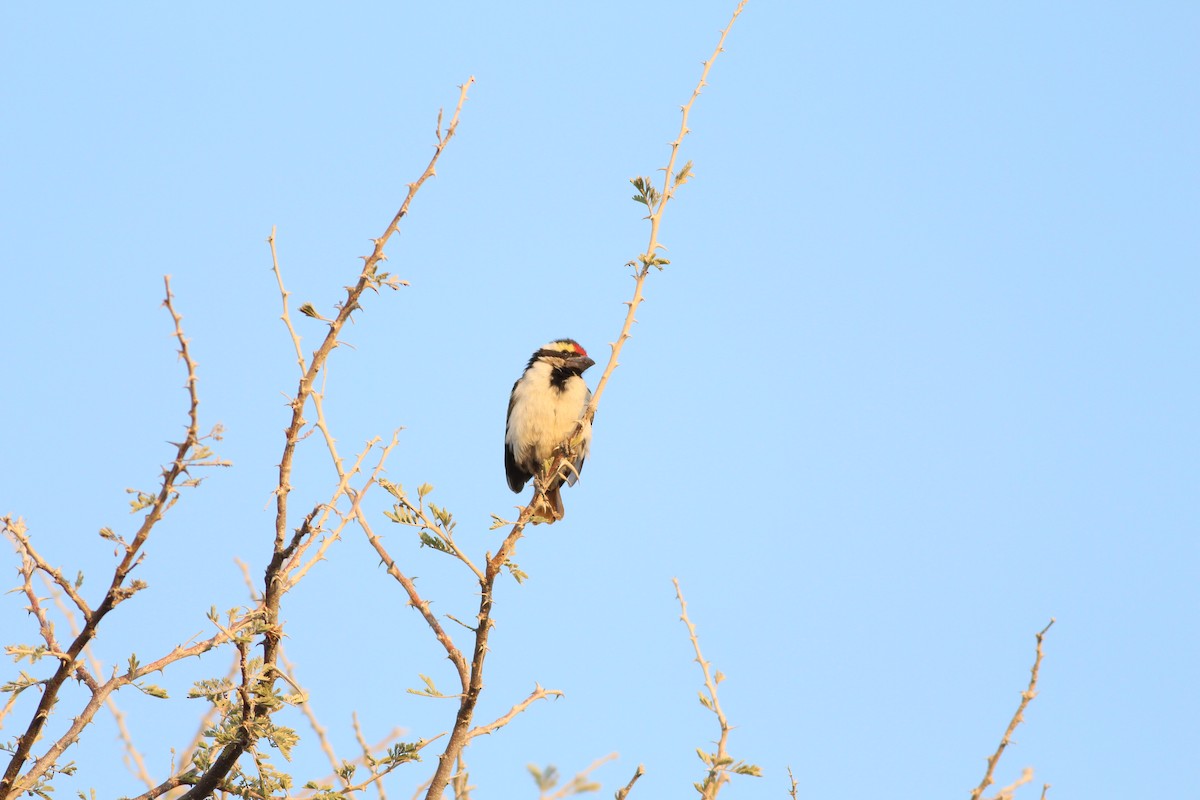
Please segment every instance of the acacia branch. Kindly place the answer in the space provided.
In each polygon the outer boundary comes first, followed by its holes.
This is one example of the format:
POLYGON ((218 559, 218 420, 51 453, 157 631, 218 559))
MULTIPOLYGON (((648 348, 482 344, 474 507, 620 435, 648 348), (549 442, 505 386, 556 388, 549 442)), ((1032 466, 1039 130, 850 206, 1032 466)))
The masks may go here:
MULTIPOLYGON (((85 617, 83 628, 71 644, 54 675, 45 683, 41 700, 27 729, 18 739, 12 757, 0 782, 0 799, 13 798, 33 787, 75 738, 64 737, 22 776, 21 771, 30 754, 33 745, 40 737, 65 682, 75 671, 84 648, 95 638, 98 627, 108 612, 145 586, 136 581, 127 586, 126 579, 144 555, 142 548, 153 529, 178 498, 177 485, 190 466, 226 466, 227 462, 210 459, 206 448, 202 448, 198 424, 198 404, 196 367, 181 325, 182 317, 174 308, 169 276, 164 276, 165 304, 174 324, 173 334, 179 346, 179 355, 187 369, 188 419, 184 440, 176 445, 176 454, 170 465, 163 469, 159 489, 153 497, 147 496, 148 511, 133 538, 123 545, 124 555, 116 567, 108 589, 101 603, 85 617)), ((95 692, 86 709, 75 720, 79 729, 90 722, 99 706, 95 692)), ((184 484, 194 482, 189 477, 184 484)))
POLYGON ((26 527, 23 521, 19 519, 15 520, 7 517, 3 520, 4 531, 14 537, 17 548, 22 555, 30 559, 48 580, 52 580, 55 585, 70 599, 85 618, 92 613, 90 608, 75 586, 62 575, 61 569, 50 566, 34 547, 32 541, 26 533, 26 527))
MULTIPOLYGON (((495 581, 508 563, 527 525, 531 522, 537 496, 544 496, 548 482, 535 488, 534 501, 524 507, 496 553, 488 556, 480 583, 480 601, 471 664, 454 727, 426 793, 427 800, 439 800, 452 775, 455 763, 471 739, 473 714, 483 684, 482 675, 492 623, 495 581)), ((676 187, 686 179, 685 174, 673 175, 673 169, 679 146, 688 132, 687 123, 688 114, 730 29, 745 5, 745 0, 741 0, 729 24, 722 33, 716 51, 705 64, 700 81, 683 111, 680 133, 674 143, 666 171, 669 190, 664 192, 659 203, 651 211, 651 232, 646 251, 638 260, 640 265, 635 272, 635 290, 619 337, 611 346, 609 362, 570 440, 575 439, 594 418, 599 401, 610 375, 617 365, 621 349, 628 337, 641 301, 644 282, 651 266, 660 266, 662 262, 656 259, 659 226, 668 201, 676 187)), ((547 473, 554 475, 565 469, 570 456, 560 449, 547 473)), ((441 627, 431 624, 436 633, 441 627)))
POLYGON ((639 764, 629 782, 615 794, 615 800, 626 800, 634 785, 645 773, 644 765, 639 764))
MULTIPOLYGON (((508 535, 495 555, 488 558, 483 578, 480 582, 480 602, 476 620, 472 657, 455 722, 445 749, 439 757, 438 765, 426 793, 427 800, 441 800, 444 789, 452 777, 455 765, 472 737, 471 724, 478 699, 483 687, 483 671, 491 628, 495 583, 532 513, 532 504, 524 509, 518 522, 508 535)), ((464 674, 460 666, 460 678, 464 674)))
POLYGON ((1016 781, 1001 789, 989 800, 1011 800, 1015 796, 1016 790, 1022 786, 1031 782, 1034 776, 1034 771, 1031 767, 1026 767, 1016 781))
POLYGON ((558 690, 548 690, 537 684, 534 690, 527 698, 516 704, 505 714, 490 723, 473 728, 468 734, 468 740, 481 735, 488 735, 503 727, 532 704, 538 700, 550 697, 560 697, 564 694, 558 690))
MULTIPOLYGON (((360 306, 360 299, 367 288, 376 291, 381 287, 397 288, 401 281, 377 269, 386 258, 384 249, 406 215, 413 199, 423 184, 436 174, 436 163, 456 132, 460 114, 469 88, 475 80, 472 76, 460 88, 460 96, 449 125, 443 130, 442 115, 439 111, 434 154, 419 178, 408 186, 408 192, 399 209, 381 236, 374 240, 372 253, 366 257, 357 281, 350 287, 334 318, 329 320, 326 335, 305 366, 299 338, 289 320, 284 318, 294 343, 302 373, 296 392, 290 403, 293 415, 285 431, 285 442, 279 466, 273 555, 264 575, 263 607, 267 625, 263 640, 263 665, 261 683, 255 691, 269 696, 278 673, 276 666, 282 631, 279 618, 281 600, 288 587, 286 564, 318 529, 310 525, 315 514, 311 513, 287 544, 288 506, 295 452, 307 422, 304 416, 305 407, 314 395, 314 384, 323 371, 345 325, 360 306)), ((199 800, 208 796, 233 769, 238 759, 254 745, 249 736, 249 726, 243 726, 242 735, 225 746, 209 768, 180 800, 199 800)), ((357 508, 361 492, 353 498, 353 507, 346 519, 361 516, 357 508)), ((273 234, 269 240, 278 278, 278 263, 273 234)), ((285 316, 287 312, 287 294, 279 278, 285 316)), ((350 477, 343 472, 339 485, 339 490, 345 490, 350 477)), ((256 707, 256 718, 270 713, 256 707)), ((333 451, 339 471, 343 467, 333 451)))
POLYGON ((683 597, 678 579, 672 578, 681 611, 681 619, 687 628, 695 654, 695 660, 701 667, 708 696, 701 694, 702 704, 714 713, 719 723, 720 733, 716 752, 709 758, 705 759, 709 766, 709 772, 703 783, 697 786, 703 799, 710 800, 716 797, 723 785, 729 780, 728 769, 733 760, 728 756, 727 745, 730 727, 719 701, 717 686, 722 677, 718 671, 714 677, 710 669, 710 663, 703 658, 695 627, 687 614, 687 605, 683 597))
MULTIPOLYGON (((981 783, 971 792, 971 800, 977 800, 993 781, 994 771, 1004 751, 1011 742, 1012 735, 1020 724, 1024 721, 1024 711, 1035 696, 1041 662, 1043 658, 1042 646, 1045 635, 1055 621, 1054 617, 1036 636, 1036 653, 1029 683, 1025 691, 1021 695, 1021 700, 996 750, 987 760, 987 768, 981 783)), ((1014 790, 1018 786, 1032 779, 1032 771, 1027 778, 1009 787, 1014 790)), ((1005 788, 999 796, 1004 796, 1005 788)))
POLYGON ((661 223, 669 200, 674 197, 677 187, 687 180, 686 173, 681 180, 674 168, 682 142, 689 132, 688 121, 692 107, 706 85, 709 72, 717 57, 722 52, 726 37, 745 7, 747 0, 740 0, 727 26, 722 30, 716 47, 709 59, 704 62, 701 76, 688 102, 681 107, 681 123, 678 137, 670 143, 670 154, 664 173, 663 189, 658 202, 649 209, 650 232, 646 249, 638 258, 635 273, 635 291, 632 299, 627 302, 628 310, 618 339, 610 344, 611 355, 584 414, 584 419, 591 422, 594 418, 600 399, 612 373, 618 365, 618 358, 625 343, 631 336, 631 328, 636 319, 636 312, 643 299, 643 286, 650 269, 654 265, 658 250, 664 247, 658 240, 661 223))
MULTIPOLYGON (((727 36, 745 7, 747 0, 740 0, 725 28, 721 31, 717 45, 709 59, 704 62, 701 76, 688 101, 681 108, 681 121, 678 136, 670 144, 670 154, 664 170, 663 191, 655 193, 649 189, 643 197, 649 210, 650 232, 645 251, 628 264, 634 267, 635 288, 631 300, 625 302, 627 310, 619 336, 610 345, 610 356, 593 393, 570 439, 574 440, 582 433, 584 425, 593 422, 602 396, 612 375, 619 363, 619 356, 631 333, 638 309, 644 300, 644 285, 652 267, 660 268, 668 262, 658 256, 658 251, 665 248, 659 241, 659 231, 667 205, 679 187, 689 179, 691 166, 690 161, 679 173, 674 170, 683 139, 691 132, 688 121, 692 107, 706 85, 709 72, 723 48, 727 36)), ((567 469, 572 459, 568 453, 558 452, 548 471, 548 475, 556 475, 567 469)), ((535 486, 535 493, 530 505, 538 505, 538 498, 545 496, 546 486, 535 486)))
POLYGON ((360 527, 379 556, 388 574, 401 584, 409 599, 409 605, 417 609, 445 650, 449 659, 455 667, 463 693, 467 693, 470 683, 470 669, 461 651, 433 613, 429 603, 421 597, 413 580, 401 570, 395 560, 384 546, 380 537, 373 530, 365 515, 360 514, 357 520, 360 527))
MULTIPOLYGON (((126 723, 126 716, 117 705, 114 698, 110 694, 105 701, 105 705, 112 716, 118 730, 118 735, 124 745, 126 753, 125 759, 127 767, 149 788, 155 785, 147 769, 144 758, 136 746, 126 723)), ((90 674, 81 664, 76 673, 92 691, 97 691, 99 687, 93 676, 103 674, 103 664, 94 654, 92 644, 83 650, 90 669, 90 674)), ((44 572, 42 577, 51 593, 56 606, 70 627, 73 636, 78 636, 79 628, 75 615, 62 599, 63 592, 58 590, 61 583, 56 586, 44 572)))

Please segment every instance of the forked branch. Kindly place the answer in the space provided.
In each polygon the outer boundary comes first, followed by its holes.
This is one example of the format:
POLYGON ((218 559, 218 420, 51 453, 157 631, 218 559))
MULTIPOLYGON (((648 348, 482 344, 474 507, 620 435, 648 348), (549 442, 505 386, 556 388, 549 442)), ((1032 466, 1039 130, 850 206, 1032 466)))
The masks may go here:
MULTIPOLYGON (((174 307, 169 276, 164 276, 165 305, 174 323, 174 336, 187 371, 188 421, 183 441, 177 443, 174 460, 163 469, 158 489, 154 494, 137 492, 134 509, 149 509, 134 536, 127 541, 106 529, 102 534, 116 542, 123 552, 104 597, 93 611, 72 586, 64 581, 59 571, 51 568, 29 547, 22 547, 22 541, 27 542, 10 523, 5 526, 20 550, 61 588, 83 614, 83 626, 64 653, 59 655, 59 665, 53 676, 44 683, 40 702, 27 728, 18 738, 12 756, 0 782, 0 798, 8 800, 36 787, 99 709, 108 693, 99 692, 95 681, 88 682, 82 672, 79 676, 93 691, 91 700, 65 733, 22 775, 22 768, 29 759, 32 746, 41 736, 65 681, 77 672, 87 670, 81 665, 84 649, 96 636, 99 625, 111 610, 145 586, 139 581, 127 582, 129 575, 144 556, 143 548, 151 532, 177 500, 180 486, 195 485, 199 480, 188 476, 189 468, 208 466, 228 466, 227 462, 212 457, 199 432, 196 366, 182 327, 182 317, 174 307)), ((118 687, 110 680, 105 686, 111 691, 118 687)))
MULTIPOLYGON (((269 698, 280 672, 277 663, 282 630, 279 618, 281 601, 289 586, 287 571, 298 564, 296 556, 320 530, 320 524, 314 525, 315 508, 289 539, 287 533, 289 517, 288 500, 292 487, 290 482, 296 449, 307 423, 303 413, 314 395, 314 385, 324 369, 345 325, 359 308, 362 295, 366 290, 378 291, 381 287, 398 288, 403 282, 378 268, 386 258, 384 249, 406 215, 412 201, 423 184, 436 173, 436 163, 456 133, 460 113, 474 79, 470 79, 460 87, 460 97, 448 126, 443 129, 441 111, 438 116, 434 155, 417 180, 408 185, 408 192, 399 209, 381 236, 373 241, 373 251, 366 257, 357 281, 346 289, 347 294, 333 318, 325 320, 329 326, 325 336, 306 364, 297 334, 287 317, 287 294, 280 276, 279 282, 284 304, 285 321, 297 351, 297 358, 302 374, 295 394, 290 403, 293 415, 285 431, 285 442, 279 466, 273 555, 264 575, 263 605, 266 627, 263 637, 263 668, 257 672, 257 686, 244 688, 256 696, 269 698)), ((244 724, 237 739, 225 745, 217 758, 181 800, 200 800, 207 797, 234 768, 239 758, 255 745, 250 732, 254 724, 244 724)), ((342 495, 350 493, 348 482, 350 476, 331 447, 339 474, 338 490, 326 508, 334 507, 342 495)), ((271 704, 256 704, 250 723, 269 716, 271 704)), ((353 495, 351 511, 344 517, 346 522, 360 514, 358 505, 365 487, 353 495)), ((273 234, 270 241, 277 278, 279 274, 273 234)), ((333 445, 326 427, 327 444, 333 445)))

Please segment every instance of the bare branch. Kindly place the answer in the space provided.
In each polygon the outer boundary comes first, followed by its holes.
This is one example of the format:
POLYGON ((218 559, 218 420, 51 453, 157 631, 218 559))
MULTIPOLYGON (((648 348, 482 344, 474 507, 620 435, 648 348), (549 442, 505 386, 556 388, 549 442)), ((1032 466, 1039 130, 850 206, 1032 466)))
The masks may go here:
POLYGON ((671 150, 667 165, 664 170, 664 187, 658 203, 650 211, 650 234, 646 249, 638 258, 635 273, 635 289, 633 297, 627 304, 628 309, 621 333, 611 347, 610 357, 584 414, 584 418, 589 422, 593 420, 601 397, 612 373, 618 365, 619 355, 625 343, 630 337, 637 310, 643 299, 643 286, 650 268, 655 265, 658 250, 662 248, 658 238, 664 212, 677 187, 675 166, 680 148, 684 139, 690 132, 688 121, 692 106, 707 83, 708 74, 718 55, 722 52, 726 37, 745 7, 746 0, 740 0, 727 26, 722 30, 716 47, 709 59, 704 62, 701 76, 689 100, 681 109, 681 123, 678 137, 670 145, 671 150))
POLYGON ((304 696, 304 701, 299 704, 301 710, 316 735, 322 751, 328 760, 334 773, 342 782, 344 788, 350 786, 350 781, 338 775, 340 762, 327 735, 327 730, 320 722, 307 697, 307 693, 301 689, 295 675, 295 666, 287 657, 282 647, 279 653, 279 659, 282 666, 282 672, 287 681, 294 687, 298 693, 304 696))
MULTIPOLYGON (((1024 719, 1024 711, 1035 696, 1040 667, 1043 656, 1042 646, 1045 634, 1055 622, 1053 618, 1036 636, 1036 654, 1029 683, 1026 689, 1021 695, 1021 700, 995 752, 988 758, 986 772, 980 784, 971 792, 971 800, 977 800, 994 781, 993 777, 994 771, 1004 751, 1011 742, 1012 735, 1024 719)), ((1028 778, 1032 780, 1032 770, 1028 778)), ((1029 781, 1022 781, 1014 786, 1029 781)))
POLYGON ((490 723, 476 727, 468 732, 468 739, 472 739, 477 736, 490 734, 506 725, 519 714, 529 707, 533 702, 550 697, 560 697, 564 694, 558 690, 546 690, 538 684, 534 691, 526 698, 512 707, 507 713, 490 723))
POLYGON ((1034 776, 1034 769, 1026 767, 1019 778, 1011 784, 1001 789, 988 800, 1011 800, 1015 795, 1016 790, 1020 787, 1031 782, 1034 776))
POLYGON ((615 794, 615 800, 626 800, 635 783, 645 774, 645 770, 644 765, 639 764, 629 782, 615 794))
MULTIPOLYGON (((133 774, 150 789, 156 784, 147 769, 144 758, 136 746, 126 723, 125 714, 118 707, 113 696, 109 695, 104 702, 118 728, 118 734, 126 751, 125 760, 127 766, 133 774)), ((74 637, 79 634, 79 627, 73 611, 62 600, 62 592, 58 591, 44 573, 43 578, 52 593, 53 600, 60 612, 67 621, 74 637)), ((91 643, 83 650, 92 675, 98 676, 103 674, 103 665, 95 655, 91 643)), ((86 683, 94 691, 99 690, 94 681, 86 683)))
POLYGON ((26 532, 26 527, 23 521, 19 519, 15 520, 6 517, 3 521, 4 530, 15 539, 19 551, 30 559, 38 569, 62 591, 74 603, 76 607, 85 618, 92 613, 90 608, 84 599, 77 591, 75 586, 62 575, 61 569, 50 566, 36 550, 26 532))
MULTIPOLYGON (((474 77, 460 87, 460 97, 450 124, 443 133, 439 123, 434 155, 420 177, 408 187, 408 193, 390 224, 374 243, 374 250, 365 260, 356 284, 347 288, 347 298, 340 304, 336 317, 328 321, 328 332, 304 368, 303 354, 287 311, 287 294, 280 277, 279 282, 284 305, 285 321, 298 351, 298 359, 303 371, 295 394, 290 403, 293 417, 285 430, 285 443, 280 461, 276 494, 275 538, 272 558, 264 578, 263 606, 267 627, 263 640, 263 685, 257 689, 267 695, 279 673, 275 669, 282 632, 279 618, 281 599, 289 588, 286 564, 320 528, 311 526, 315 513, 310 514, 287 544, 288 500, 292 487, 290 482, 297 445, 303 437, 305 407, 314 395, 314 385, 334 348, 338 345, 340 333, 359 306, 360 297, 368 288, 376 292, 382 286, 396 288, 400 282, 385 273, 379 273, 376 268, 385 258, 384 250, 421 186, 434 175, 438 159, 455 134, 461 110, 474 77)), ((181 800, 199 800, 208 796, 222 779, 231 772, 240 756, 254 745, 245 727, 237 740, 225 745, 211 766, 181 800)), ((331 450, 340 473, 339 491, 346 491, 350 475, 344 472, 335 450, 331 450)), ((353 496, 352 508, 342 522, 361 516, 358 507, 362 491, 353 496)), ((273 233, 270 239, 273 263, 279 276, 273 233)), ((333 443, 326 428, 327 443, 333 443)))
POLYGON ((99 693, 93 692, 92 700, 74 722, 68 735, 61 738, 21 776, 21 771, 30 754, 33 745, 40 737, 64 682, 74 673, 84 648, 93 639, 102 620, 112 609, 143 587, 138 581, 126 586, 126 578, 143 557, 142 548, 153 529, 178 498, 177 484, 191 466, 226 466, 227 462, 210 458, 207 448, 202 447, 198 424, 198 404, 196 367, 181 325, 182 318, 174 308, 169 276, 164 276, 165 304, 174 324, 173 334, 179 346, 179 355, 187 369, 188 423, 184 440, 178 444, 173 462, 163 470, 160 485, 156 495, 145 495, 145 507, 149 509, 133 538, 123 545, 124 555, 116 567, 109 587, 100 605, 86 617, 83 628, 71 644, 54 675, 45 683, 40 703, 26 731, 19 737, 10 762, 0 782, 0 799, 16 796, 33 787, 77 736, 80 729, 91 721, 103 700, 99 693))
POLYGON ((395 560, 384 546, 381 539, 374 531, 364 515, 359 515, 358 524, 379 556, 388 574, 400 583, 409 598, 409 605, 417 609, 447 653, 447 656, 454 665, 459 677, 462 691, 466 692, 470 683, 470 672, 465 657, 433 613, 428 602, 423 599, 418 591, 414 582, 400 569, 395 560))
MULTIPOLYGON (((692 107, 707 82, 709 71, 723 48, 727 36, 746 5, 747 0, 740 0, 727 26, 722 30, 716 47, 709 59, 703 63, 703 70, 688 102, 681 107, 681 122, 678 136, 670 145, 671 151, 664 172, 663 190, 656 193, 646 185, 647 195, 654 194, 657 199, 645 196, 646 204, 649 210, 650 232, 646 250, 629 264, 634 267, 635 288, 632 299, 626 302, 627 312, 619 335, 615 341, 610 343, 610 357, 575 430, 570 439, 579 436, 585 424, 593 422, 602 396, 614 371, 619 364, 619 356, 625 344, 631 336, 632 325, 636 322, 637 311, 644 299, 644 285, 652 267, 660 268, 668 262, 658 256, 658 251, 665 248, 659 241, 659 232, 666 207, 679 185, 685 182, 690 171, 690 163, 677 174, 675 167, 679 151, 684 139, 690 132, 688 121, 692 107)), ((547 472, 552 476, 560 473, 571 459, 566 453, 559 452, 547 472)), ((545 496, 545 486, 539 486, 529 506, 538 505, 538 499, 545 496)), ((528 522, 528 518, 523 514, 520 522, 528 522)))

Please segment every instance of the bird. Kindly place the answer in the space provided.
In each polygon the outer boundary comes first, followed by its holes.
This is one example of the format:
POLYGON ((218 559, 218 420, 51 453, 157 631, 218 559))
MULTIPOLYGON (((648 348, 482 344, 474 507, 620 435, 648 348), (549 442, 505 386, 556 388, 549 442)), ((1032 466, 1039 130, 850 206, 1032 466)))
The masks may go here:
POLYGON ((520 493, 531 476, 535 481, 534 507, 530 518, 532 522, 551 524, 565 516, 559 489, 564 481, 573 486, 589 452, 592 435, 591 423, 581 417, 592 395, 581 374, 596 363, 575 340, 565 338, 549 342, 533 353, 521 377, 514 383, 509 402, 506 421, 504 462, 508 486, 515 493, 520 493), (558 450, 565 453, 570 460, 556 475, 546 475, 551 460, 558 450), (544 497, 536 491, 543 486, 545 491, 544 497))

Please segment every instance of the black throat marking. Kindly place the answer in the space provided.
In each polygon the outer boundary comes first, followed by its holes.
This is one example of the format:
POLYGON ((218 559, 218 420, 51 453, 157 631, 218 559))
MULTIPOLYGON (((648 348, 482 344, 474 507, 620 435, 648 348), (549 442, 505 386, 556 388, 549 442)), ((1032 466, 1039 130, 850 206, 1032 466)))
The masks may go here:
POLYGON ((565 391, 566 383, 570 378, 579 376, 580 372, 576 369, 565 367, 554 367, 551 372, 550 381, 551 387, 560 393, 565 391))

